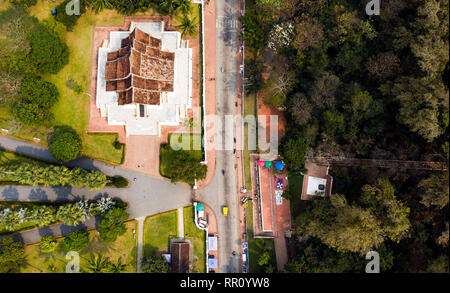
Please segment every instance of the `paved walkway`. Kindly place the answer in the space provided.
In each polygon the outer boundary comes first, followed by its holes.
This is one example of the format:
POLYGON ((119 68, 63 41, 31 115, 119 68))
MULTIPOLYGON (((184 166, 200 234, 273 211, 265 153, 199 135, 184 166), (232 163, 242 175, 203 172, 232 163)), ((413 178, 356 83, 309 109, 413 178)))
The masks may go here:
POLYGON ((136 219, 138 221, 138 225, 137 242, 137 273, 142 273, 141 268, 143 256, 143 246, 144 230, 144 226, 145 218, 147 217, 140 217, 136 219))
MULTIPOLYGON (((130 181, 130 186, 126 188, 105 188, 99 191, 91 191, 85 188, 59 187, 4 186, 0 186, 0 200, 17 201, 57 201, 61 202, 72 201, 77 201, 81 199, 95 200, 105 196, 126 201, 129 206, 127 210, 130 215, 130 219, 152 215, 190 205, 192 200, 192 190, 187 184, 181 183, 173 184, 168 180, 161 178, 154 178, 142 173, 135 172, 116 166, 86 158, 79 158, 65 165, 72 167, 78 167, 90 170, 98 170, 110 176, 122 176, 130 181)), ((38 145, 4 136, 0 136, 0 148, 16 152, 51 162, 57 163, 46 148, 38 145)), ((51 234, 57 237, 68 235, 75 228, 62 225, 54 225, 40 229, 23 232, 15 236, 27 244, 39 242, 41 236, 51 234)), ((94 221, 79 227, 95 228, 95 221, 94 221)))
POLYGON ((178 222, 178 237, 180 238, 184 238, 185 233, 184 232, 184 209, 183 207, 179 207, 177 210, 177 215, 178 219, 177 224, 178 222))

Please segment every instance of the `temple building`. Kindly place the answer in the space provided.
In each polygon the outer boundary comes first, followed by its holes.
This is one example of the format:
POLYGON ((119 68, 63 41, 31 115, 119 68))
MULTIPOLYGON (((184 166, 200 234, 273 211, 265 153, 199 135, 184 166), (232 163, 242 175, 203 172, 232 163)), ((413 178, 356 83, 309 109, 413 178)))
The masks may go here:
POLYGON ((96 102, 102 117, 107 117, 108 125, 125 125, 126 135, 161 135, 161 126, 178 125, 187 118, 188 109, 192 107, 192 50, 188 45, 188 41, 181 40, 181 33, 177 31, 164 31, 164 22, 132 22, 129 31, 111 31, 109 40, 104 41, 98 52, 98 64, 96 102))

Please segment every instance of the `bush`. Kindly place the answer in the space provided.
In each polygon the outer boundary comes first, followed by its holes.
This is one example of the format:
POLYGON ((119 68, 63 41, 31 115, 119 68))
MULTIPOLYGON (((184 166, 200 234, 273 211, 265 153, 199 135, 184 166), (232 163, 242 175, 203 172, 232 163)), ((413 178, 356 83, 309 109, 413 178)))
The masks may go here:
POLYGON ((112 180, 113 185, 118 188, 124 188, 128 186, 129 185, 129 181, 123 177, 119 176, 117 177, 113 177, 112 180))
POLYGON ((142 260, 141 270, 145 273, 168 273, 169 271, 169 267, 164 257, 158 256, 152 256, 146 258, 142 260))
POLYGON ((50 123, 53 119, 53 114, 48 111, 47 109, 43 108, 38 105, 34 103, 29 103, 25 101, 17 101, 12 108, 12 112, 13 116, 23 123, 27 125, 40 125, 46 123, 50 123))
POLYGON ((89 235, 87 231, 85 230, 77 230, 73 232, 72 232, 70 236, 65 238, 64 241, 64 247, 67 252, 70 251, 76 251, 78 252, 82 250, 88 246, 89 242, 89 235))
POLYGON ((55 158, 63 162, 73 160, 80 156, 82 148, 82 142, 80 136, 71 127, 67 126, 61 126, 56 128, 50 139, 49 147, 51 155, 55 158))
POLYGON ((56 7, 57 13, 55 16, 55 18, 58 22, 63 23, 66 27, 68 31, 72 31, 74 26, 75 26, 80 16, 86 12, 85 2, 84 0, 80 0, 80 11, 79 15, 73 14, 75 15, 68 15, 66 12, 66 8, 67 4, 72 0, 65 0, 56 7))
POLYGON ((28 103, 32 103, 47 109, 53 106, 57 102, 59 97, 59 93, 55 85, 40 78, 40 77, 31 75, 25 78, 22 84, 21 89, 22 97, 21 95, 22 100, 28 103))
POLYGON ((31 38, 31 48, 30 59, 36 66, 38 72, 43 74, 48 73, 52 73, 54 74, 60 71, 69 61, 69 50, 66 44, 62 42, 60 38, 55 34, 45 29, 44 27, 40 26, 34 32, 31 38))
POLYGON ((9 2, 17 6, 21 6, 27 8, 33 6, 37 3, 37 0, 9 0, 9 2))
POLYGON ((12 237, 4 237, 0 242, 0 273, 17 273, 20 271, 20 267, 26 263, 25 251, 23 245, 19 242, 15 242, 12 237))
POLYGON ((120 150, 122 147, 124 145, 117 140, 113 142, 113 147, 118 150, 120 150))
POLYGON ((49 235, 40 238, 40 242, 41 252, 47 253, 52 252, 55 250, 58 244, 56 240, 53 236, 49 235))

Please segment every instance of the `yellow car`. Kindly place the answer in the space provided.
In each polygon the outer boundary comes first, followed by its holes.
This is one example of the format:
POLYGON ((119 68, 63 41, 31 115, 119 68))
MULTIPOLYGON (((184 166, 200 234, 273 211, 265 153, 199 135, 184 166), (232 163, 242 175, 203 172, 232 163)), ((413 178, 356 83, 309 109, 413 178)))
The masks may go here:
POLYGON ((223 211, 223 215, 226 216, 228 215, 228 207, 227 206, 223 206, 222 211, 223 211))

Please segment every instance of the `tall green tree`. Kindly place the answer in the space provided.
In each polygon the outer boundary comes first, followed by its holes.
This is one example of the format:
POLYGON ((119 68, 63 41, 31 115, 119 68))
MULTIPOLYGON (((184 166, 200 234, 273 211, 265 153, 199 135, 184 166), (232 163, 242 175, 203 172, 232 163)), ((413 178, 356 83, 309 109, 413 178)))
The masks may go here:
POLYGON ((20 272, 20 268, 26 264, 26 260, 24 247, 20 242, 16 242, 10 237, 4 237, 0 242, 0 273, 16 273, 20 272))

